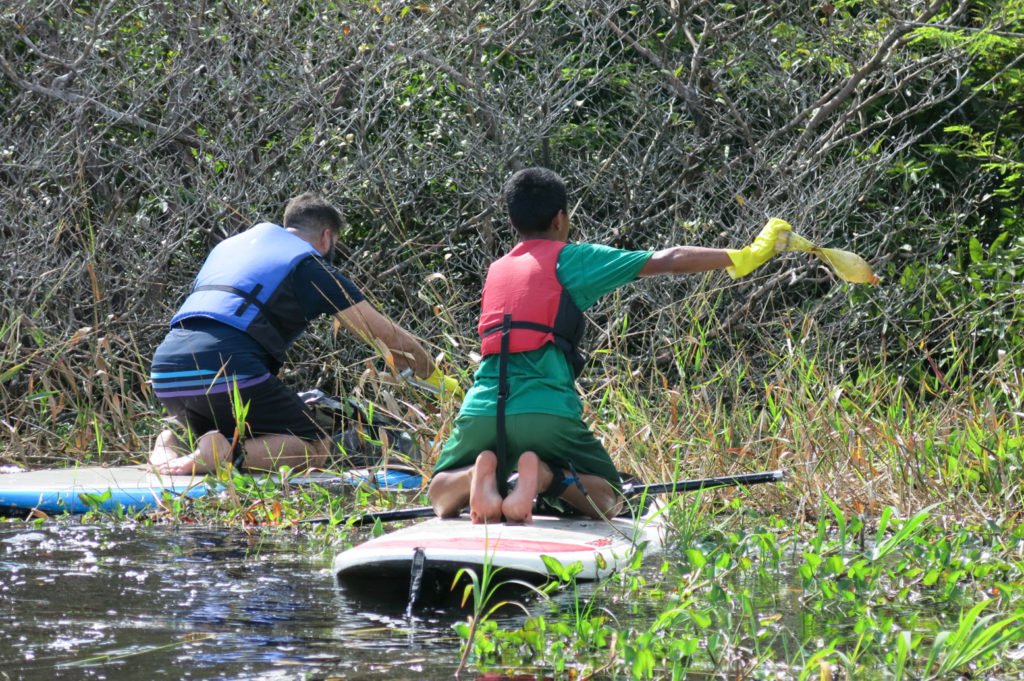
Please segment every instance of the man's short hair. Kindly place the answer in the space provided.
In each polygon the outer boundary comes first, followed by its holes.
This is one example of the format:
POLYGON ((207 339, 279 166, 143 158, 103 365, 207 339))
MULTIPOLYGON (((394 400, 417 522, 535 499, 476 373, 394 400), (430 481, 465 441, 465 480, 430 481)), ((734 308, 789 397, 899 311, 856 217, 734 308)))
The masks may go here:
POLYGON ((558 174, 551 170, 541 167, 531 167, 516 172, 505 182, 503 193, 511 223, 516 230, 523 235, 547 232, 558 212, 567 210, 567 194, 564 181, 558 174))
POLYGON ((289 200, 284 211, 284 227, 308 231, 319 231, 323 229, 329 229, 336 234, 340 232, 343 225, 343 218, 340 211, 321 197, 313 193, 304 193, 289 200))

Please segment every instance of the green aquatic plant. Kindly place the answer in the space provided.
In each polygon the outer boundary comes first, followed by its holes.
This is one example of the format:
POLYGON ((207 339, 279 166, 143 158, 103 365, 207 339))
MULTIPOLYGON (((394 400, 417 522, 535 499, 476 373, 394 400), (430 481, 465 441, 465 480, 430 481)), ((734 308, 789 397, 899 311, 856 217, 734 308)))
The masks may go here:
POLYGON ((899 547, 906 542, 921 534, 919 530, 924 522, 931 517, 931 512, 937 505, 932 505, 918 512, 897 527, 890 536, 886 537, 886 533, 890 528, 890 524, 894 511, 893 507, 886 507, 879 518, 874 547, 872 548, 870 556, 872 560, 880 560, 891 554, 899 547))
MULTIPOLYGON (((567 592, 570 599, 570 617, 567 623, 560 622, 550 628, 576 641, 578 646, 591 650, 598 650, 604 646, 610 629, 604 625, 610 619, 615 619, 609 611, 598 606, 595 597, 583 598, 577 576, 583 571, 583 562, 575 561, 565 565, 553 557, 544 555, 542 559, 548 572, 555 580, 546 585, 545 590, 548 594, 557 591, 567 592)), ((643 550, 634 550, 631 566, 638 566, 643 550)), ((604 582, 609 580, 603 580, 596 585, 594 591, 599 592, 604 582)))
POLYGON ((693 600, 662 613, 645 630, 633 630, 625 640, 620 636, 620 649, 624 664, 628 670, 630 678, 641 679, 664 678, 683 678, 682 674, 690 668, 692 658, 703 649, 709 656, 715 654, 707 648, 707 642, 702 640, 702 634, 711 627, 712 619, 706 610, 696 607, 693 600))
POLYGON ((523 580, 513 579, 500 581, 495 578, 504 569, 493 565, 493 551, 485 552, 480 574, 470 568, 462 568, 455 574, 451 586, 452 591, 464 580, 468 582, 464 586, 460 603, 463 608, 472 599, 471 612, 466 622, 455 625, 455 629, 465 642, 456 673, 456 677, 466 668, 471 651, 476 651, 479 658, 485 659, 493 653, 495 646, 487 636, 482 634, 482 627, 498 611, 508 607, 518 609, 528 616, 530 611, 522 602, 510 600, 498 600, 498 594, 512 586, 546 597, 546 592, 523 580))
POLYGON ((212 474, 213 477, 224 484, 226 494, 236 510, 241 510, 243 505, 235 486, 235 469, 232 454, 236 446, 240 446, 240 442, 246 432, 246 419, 249 408, 249 402, 243 400, 236 380, 232 380, 231 405, 235 426, 233 437, 229 442, 228 452, 215 452, 215 468, 212 474))
POLYGON ((939 632, 935 637, 929 654, 922 668, 923 679, 940 679, 961 673, 969 668, 973 676, 997 665, 1000 660, 995 654, 1010 641, 1020 641, 1019 636, 1024 629, 1024 610, 1002 617, 996 612, 984 616, 980 614, 994 602, 992 598, 978 603, 961 615, 956 630, 939 632))

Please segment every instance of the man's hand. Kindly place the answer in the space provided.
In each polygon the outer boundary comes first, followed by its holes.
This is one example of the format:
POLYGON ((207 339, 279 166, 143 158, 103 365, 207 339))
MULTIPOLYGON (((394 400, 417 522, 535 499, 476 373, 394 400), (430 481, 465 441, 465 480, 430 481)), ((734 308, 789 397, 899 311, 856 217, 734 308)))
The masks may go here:
POLYGON ((776 218, 770 218, 752 244, 739 250, 726 249, 733 266, 725 268, 730 276, 734 279, 747 275, 766 262, 777 252, 785 249, 785 244, 792 229, 791 225, 786 221, 776 218))
POLYGON ((422 341, 375 309, 368 301, 364 300, 339 312, 335 316, 340 325, 348 331, 378 351, 393 371, 400 371, 408 367, 417 372, 427 373, 433 365, 432 359, 425 349, 422 341))

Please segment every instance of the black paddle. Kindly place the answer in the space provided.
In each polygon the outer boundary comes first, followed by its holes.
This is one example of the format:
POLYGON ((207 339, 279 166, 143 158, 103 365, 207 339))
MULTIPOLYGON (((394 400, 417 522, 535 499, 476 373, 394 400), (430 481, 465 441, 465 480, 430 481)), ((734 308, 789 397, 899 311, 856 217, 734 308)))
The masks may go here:
POLYGON ((780 481, 785 478, 785 471, 780 469, 758 473, 743 474, 665 483, 628 483, 623 486, 622 492, 624 497, 638 497, 643 495, 681 493, 712 488, 749 485, 780 481))
MULTIPOLYGON (((750 485, 780 481, 784 479, 786 472, 780 469, 767 472, 733 475, 664 483, 628 483, 623 486, 622 492, 627 499, 656 494, 681 493, 706 489, 750 485)), ((340 525, 358 525, 371 524, 377 521, 386 522, 433 517, 435 513, 432 507, 426 506, 375 512, 347 516, 336 521, 340 525)), ((332 518, 320 517, 299 521, 303 523, 323 524, 332 523, 332 518)))

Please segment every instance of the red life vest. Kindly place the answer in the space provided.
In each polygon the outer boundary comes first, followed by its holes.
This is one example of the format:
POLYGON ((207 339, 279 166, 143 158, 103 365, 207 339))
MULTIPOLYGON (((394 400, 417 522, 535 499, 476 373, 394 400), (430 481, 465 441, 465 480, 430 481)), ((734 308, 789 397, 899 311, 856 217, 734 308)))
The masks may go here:
POLYGON ((481 340, 481 354, 485 356, 502 353, 503 321, 507 315, 510 319, 508 332, 507 353, 519 353, 535 350, 550 342, 556 344, 566 355, 574 374, 578 375, 584 363, 578 348, 584 329, 584 319, 582 313, 557 278, 556 268, 559 255, 566 243, 544 239, 531 239, 520 243, 511 251, 489 267, 482 298, 482 308, 478 329, 481 340))

